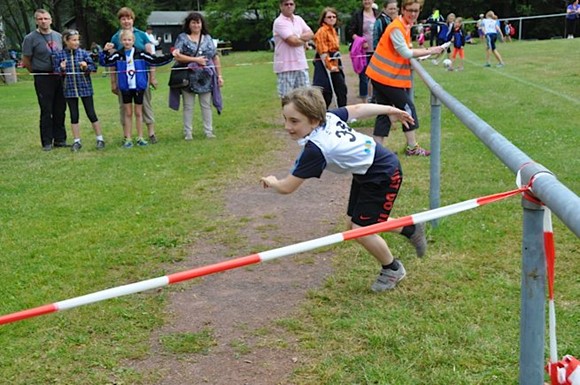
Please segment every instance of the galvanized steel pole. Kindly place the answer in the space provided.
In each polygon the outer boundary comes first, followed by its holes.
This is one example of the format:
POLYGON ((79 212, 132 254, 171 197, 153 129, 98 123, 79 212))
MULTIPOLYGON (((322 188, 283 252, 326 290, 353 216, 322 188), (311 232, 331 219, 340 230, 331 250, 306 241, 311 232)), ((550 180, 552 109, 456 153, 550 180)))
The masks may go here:
MULTIPOLYGON (((432 209, 440 207, 441 173, 441 101, 431 92, 431 136, 430 177, 430 189, 429 193, 430 203, 430 209, 432 209)), ((431 225, 435 228, 438 224, 438 219, 431 220, 431 225)))
POLYGON ((522 267, 521 286, 520 332, 519 385, 544 385, 544 379, 545 317, 546 275, 546 266, 543 243, 543 223, 544 211, 541 205, 531 202, 522 197, 523 215, 522 267))

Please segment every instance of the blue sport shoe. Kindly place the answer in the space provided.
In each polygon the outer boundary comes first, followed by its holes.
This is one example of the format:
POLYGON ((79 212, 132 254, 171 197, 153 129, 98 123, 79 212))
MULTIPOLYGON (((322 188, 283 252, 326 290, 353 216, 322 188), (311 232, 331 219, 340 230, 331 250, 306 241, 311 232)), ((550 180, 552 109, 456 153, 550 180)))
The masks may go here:
POLYGON ((142 138, 138 138, 136 142, 137 145, 141 147, 143 146, 147 146, 148 144, 149 143, 142 138))
POLYGON ((125 139, 122 145, 125 148, 131 148, 133 147, 133 143, 131 139, 125 138, 125 139))

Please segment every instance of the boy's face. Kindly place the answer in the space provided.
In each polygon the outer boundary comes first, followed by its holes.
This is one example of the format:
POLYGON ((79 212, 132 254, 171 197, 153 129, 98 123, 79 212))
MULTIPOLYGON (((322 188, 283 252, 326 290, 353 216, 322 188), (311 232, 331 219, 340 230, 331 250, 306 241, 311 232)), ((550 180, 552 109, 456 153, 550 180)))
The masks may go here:
POLYGON ((125 49, 129 49, 133 47, 134 43, 134 37, 131 35, 126 35, 122 37, 121 42, 123 46, 125 49))
POLYGON ((283 114, 285 122, 284 128, 290 135, 291 139, 296 140, 303 138, 311 133, 313 129, 320 125, 320 122, 311 120, 306 116, 296 110, 293 103, 288 103, 283 108, 283 114))

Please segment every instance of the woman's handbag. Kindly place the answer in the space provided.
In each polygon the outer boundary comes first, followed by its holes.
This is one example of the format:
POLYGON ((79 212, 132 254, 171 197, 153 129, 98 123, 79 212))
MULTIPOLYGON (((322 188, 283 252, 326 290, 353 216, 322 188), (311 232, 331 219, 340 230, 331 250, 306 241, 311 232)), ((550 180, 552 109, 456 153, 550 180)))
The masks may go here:
POLYGON ((196 63, 190 63, 189 67, 192 71, 189 71, 189 90, 196 94, 201 94, 211 92, 213 85, 212 79, 213 73, 211 69, 204 66, 199 65, 196 63))
POLYGON ((170 88, 184 88, 190 86, 190 71, 187 66, 180 65, 176 65, 172 67, 168 84, 170 88))

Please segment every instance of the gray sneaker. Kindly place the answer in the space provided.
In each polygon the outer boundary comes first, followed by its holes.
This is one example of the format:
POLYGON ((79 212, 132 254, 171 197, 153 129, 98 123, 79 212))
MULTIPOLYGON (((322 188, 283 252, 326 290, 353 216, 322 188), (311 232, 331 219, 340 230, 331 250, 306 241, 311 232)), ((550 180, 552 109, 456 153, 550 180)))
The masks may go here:
POLYGON ((415 225, 415 232, 411 235, 409 239, 410 243, 415 247, 416 253, 418 257, 422 257, 425 255, 427 247, 427 242, 425 234, 425 223, 420 223, 415 225))
POLYGON ((394 289, 398 282, 402 280, 406 275, 406 271, 402 263, 398 259, 399 265, 399 270, 381 269, 381 271, 375 282, 371 287, 372 292, 381 292, 386 290, 390 290, 394 289))
POLYGON ((75 141, 71 147, 71 151, 74 152, 78 152, 82 147, 82 145, 80 141, 75 141))

